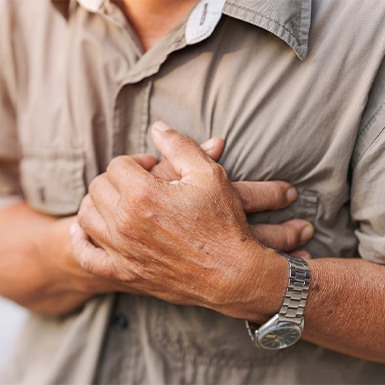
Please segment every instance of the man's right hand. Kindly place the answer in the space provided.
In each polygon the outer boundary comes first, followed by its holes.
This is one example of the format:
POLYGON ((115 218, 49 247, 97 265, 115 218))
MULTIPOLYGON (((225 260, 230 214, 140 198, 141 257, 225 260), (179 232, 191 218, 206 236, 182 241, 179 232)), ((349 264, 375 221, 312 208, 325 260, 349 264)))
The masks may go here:
MULTIPOLYGON (((239 181, 232 183, 241 198, 244 210, 247 214, 268 211, 273 211, 282 209, 288 206, 296 200, 297 196, 297 190, 290 184, 283 181, 239 181)), ((251 230, 255 238, 263 244, 274 249, 289 253, 294 256, 305 258, 311 257, 306 251, 299 249, 314 235, 314 228, 310 222, 299 219, 293 219, 279 224, 261 224, 251 225, 251 230)), ((213 160, 217 161, 222 154, 224 147, 224 140, 218 137, 212 137, 200 146, 213 160)), ((178 178, 170 164, 165 159, 154 166, 151 171, 154 175, 162 179, 171 181, 178 178)))
MULTIPOLYGON (((66 314, 76 309, 94 295, 117 291, 115 283, 97 277, 83 270, 72 254, 71 245, 70 228, 76 221, 76 217, 56 218, 39 213, 29 208, 26 203, 19 203, 0 210, 0 247, 0 294, 35 312, 52 315, 66 314)), ((296 199, 296 193, 288 183, 280 181, 271 181, 267 182, 233 182, 242 200, 244 210, 249 213, 270 210, 279 210, 289 205, 296 199)), ((251 227, 255 237, 264 244, 279 250, 290 252, 301 247, 312 236, 312 227, 310 223, 296 219, 277 225, 258 224, 251 227)), ((223 140, 216 138, 206 150, 210 157, 218 159, 223 149, 223 140)), ((153 169, 153 173, 162 173, 166 180, 167 164, 162 163, 153 169)), ((86 242, 86 239, 73 238, 73 242, 86 242)), ((304 252, 301 257, 307 256, 304 252)))

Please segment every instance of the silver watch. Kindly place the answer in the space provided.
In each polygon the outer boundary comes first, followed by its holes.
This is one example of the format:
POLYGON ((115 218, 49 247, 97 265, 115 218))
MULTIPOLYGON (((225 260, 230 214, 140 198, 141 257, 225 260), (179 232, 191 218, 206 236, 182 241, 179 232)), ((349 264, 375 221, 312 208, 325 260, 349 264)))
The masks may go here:
POLYGON ((246 321, 246 326, 252 340, 257 347, 271 350, 284 349, 294 344, 300 339, 302 331, 304 327, 304 319, 303 315, 310 285, 310 271, 308 265, 303 259, 291 257, 283 253, 279 253, 287 258, 289 267, 289 277, 285 295, 281 308, 277 314, 260 327, 254 323, 246 321))

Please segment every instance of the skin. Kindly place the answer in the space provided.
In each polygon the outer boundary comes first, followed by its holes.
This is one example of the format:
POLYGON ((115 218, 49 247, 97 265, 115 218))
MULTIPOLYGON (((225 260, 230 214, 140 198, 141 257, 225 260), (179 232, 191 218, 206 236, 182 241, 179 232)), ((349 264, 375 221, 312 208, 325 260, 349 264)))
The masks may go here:
POLYGON ((135 0, 114 0, 113 2, 121 9, 137 33, 142 46, 143 51, 146 51, 154 45, 168 32, 179 23, 181 19, 187 15, 198 1, 196 0, 173 0, 169 1, 159 0, 143 0, 139 1, 135 0))
MULTIPOLYGON (((73 248, 76 258, 84 269, 97 276, 120 281, 125 290, 156 297, 168 302, 205 307, 229 316, 264 323, 279 310, 287 283, 288 267, 286 259, 271 248, 264 246, 254 238, 247 223, 242 203, 223 169, 206 155, 194 142, 170 129, 161 122, 153 127, 153 139, 160 152, 180 177, 176 180, 166 181, 156 177, 149 172, 156 160, 146 154, 136 157, 122 156, 113 160, 105 173, 95 179, 82 203, 78 216, 80 226, 73 230, 73 248)), ((385 308, 385 267, 360 259, 322 258, 308 261, 312 276, 311 286, 305 313, 306 326, 303 335, 306 340, 337 351, 364 359, 385 363, 385 336, 381 333, 385 308)))
MULTIPOLYGON (((84 200, 78 217, 59 219, 36 213, 24 203, 16 204, 0 211, 1 257, 0 292, 35 311, 51 314, 61 314, 75 309, 95 294, 117 290, 152 295, 174 303, 195 304, 235 317, 244 318, 260 323, 264 322, 279 309, 287 281, 287 263, 273 248, 285 250, 278 245, 282 239, 295 240, 287 249, 297 249, 300 237, 299 222, 294 226, 296 237, 284 235, 267 240, 268 235, 275 235, 280 231, 255 231, 247 226, 244 210, 252 211, 253 203, 258 205, 260 197, 278 197, 278 201, 288 203, 282 190, 286 191, 282 184, 269 184, 270 193, 262 192, 265 185, 250 185, 236 191, 221 168, 204 155, 194 143, 170 130, 164 131, 155 130, 154 137, 158 147, 169 162, 169 170, 177 174, 171 182, 150 174, 156 162, 149 156, 121 157, 114 160, 105 174, 95 179, 89 194, 84 200), (265 234, 264 242, 274 248, 264 246, 252 236, 265 234), (72 225, 72 252, 70 246, 69 229, 72 225), (107 190, 115 199, 107 201, 107 190), (138 210, 139 205, 145 205, 146 210, 138 210), (78 219, 82 227, 73 224, 78 219)), ((381 332, 385 307, 385 268, 363 260, 325 259, 308 261, 313 275, 311 288, 305 313, 306 325, 303 337, 312 342, 347 354, 383 363, 385 338, 381 332)), ((137 32, 144 51, 148 50, 184 16, 195 2, 191 2, 187 8, 178 8, 184 2, 174 2, 168 13, 163 13, 163 7, 154 12, 157 1, 150 0, 142 2, 127 0, 120 5, 137 32)), ((165 6, 172 2, 160 2, 165 6)))
MULTIPOLYGON (((125 158, 114 160, 105 174, 95 181, 81 208, 80 223, 92 237, 102 245, 104 249, 95 249, 81 229, 75 231, 74 243, 78 260, 89 271, 102 276, 117 276, 124 284, 135 287, 140 292, 178 303, 193 303, 233 316, 263 323, 280 308, 287 279, 287 263, 272 250, 255 241, 245 223, 244 215, 223 170, 203 156, 192 143, 170 131, 162 132, 155 129, 154 138, 163 155, 169 160, 180 177, 180 182, 167 185, 146 175, 146 164, 143 159, 137 164, 125 158), (128 170, 135 170, 136 180, 131 180, 134 193, 128 197, 117 181, 128 170), (115 216, 104 204, 100 185, 116 195, 115 216), (156 279, 161 286, 163 280, 174 280, 174 294, 165 287, 163 291, 153 285, 156 279), (169 262, 182 265, 179 270, 182 280, 172 273, 169 262), (196 274, 184 276, 182 267, 185 262, 196 274), (135 204, 149 207, 144 213, 133 211, 135 204), (148 230, 157 235, 157 242, 151 243, 147 234, 148 230), (181 249, 190 260, 186 261, 173 253, 181 249), (164 267, 164 272, 152 271, 155 263, 164 267), (124 266, 122 271, 115 266, 124 266)), ((364 359, 385 363, 385 336, 381 333, 385 308, 385 267, 362 259, 340 259, 336 257, 309 261, 312 282, 305 314, 306 325, 302 338, 327 348, 364 359)), ((124 0, 121 4, 127 18, 136 30, 145 52, 176 24, 175 20, 187 14, 186 4, 193 6, 197 1, 170 1, 148 0, 144 1, 124 0)))
MULTIPOLYGON (((0 283, 0 294, 16 302, 34 312, 49 315, 60 315, 75 311, 95 295, 119 291, 132 291, 126 286, 122 285, 120 281, 112 277, 108 278, 98 276, 85 270, 74 257, 71 247, 70 229, 77 221, 77 217, 57 218, 36 212, 24 201, 0 210, 0 283)), ((247 212, 281 209, 296 199, 296 192, 289 183, 278 181, 270 182, 242 182, 233 184, 247 212)), ((297 249, 312 236, 313 229, 310 223, 300 220, 294 220, 278 225, 260 225, 251 227, 250 231, 263 242, 272 246, 289 252, 297 249)), ((171 180, 177 176, 168 162, 164 161, 159 164, 151 160, 151 172, 159 178, 171 180)), ((213 138, 201 145, 212 159, 219 159, 225 143, 219 138, 213 138)), ((307 256, 306 252, 297 250, 293 254, 307 256)))

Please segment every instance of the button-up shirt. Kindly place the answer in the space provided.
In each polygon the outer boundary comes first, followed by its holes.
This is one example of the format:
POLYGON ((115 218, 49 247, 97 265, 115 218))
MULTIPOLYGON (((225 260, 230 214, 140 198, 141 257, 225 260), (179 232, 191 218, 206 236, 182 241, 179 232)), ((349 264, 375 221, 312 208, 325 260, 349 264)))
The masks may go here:
MULTIPOLYGON (((295 184, 299 192, 298 200, 287 209, 250 215, 249 223, 276 223, 293 218, 307 219, 315 225, 316 234, 306 247, 313 257, 364 258, 380 264, 385 264, 385 204, 383 200, 385 152, 385 2, 381 0, 237 0, 200 0, 192 12, 147 52, 143 52, 137 36, 119 8, 111 2, 102 0, 56 1, 0 0, 0 205, 5 206, 22 199, 39 211, 58 216, 75 215, 90 183, 116 155, 142 152, 157 153, 149 134, 150 125, 159 119, 201 143, 214 135, 224 137, 226 145, 220 161, 232 180, 260 180, 283 179, 295 184)), ((4 383, 31 384, 129 384, 213 383, 218 384, 250 383, 273 384, 345 383, 382 383, 385 377, 385 366, 356 359, 302 341, 287 350, 276 352, 258 350, 251 343, 242 320, 233 319, 202 308, 172 305, 156 299, 120 294, 96 297, 75 314, 59 318, 32 315, 24 328, 11 361, 4 374, 4 383)))

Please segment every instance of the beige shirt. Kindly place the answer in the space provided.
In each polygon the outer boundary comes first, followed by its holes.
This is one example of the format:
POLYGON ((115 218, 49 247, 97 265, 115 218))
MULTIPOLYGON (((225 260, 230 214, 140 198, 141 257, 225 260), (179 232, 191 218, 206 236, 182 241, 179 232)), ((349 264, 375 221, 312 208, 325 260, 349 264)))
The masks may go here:
MULTIPOLYGON (((249 215, 250 222, 278 222, 296 217, 313 221, 317 232, 307 247, 314 257, 359 257, 385 264, 385 174, 383 170, 385 163, 385 2, 381 0, 201 0, 189 16, 144 55, 132 29, 116 6, 104 0, 58 1, 0 0, 0 204, 4 206, 22 198, 41 212, 62 216, 76 213, 89 184, 116 155, 146 151, 157 154, 148 132, 152 123, 160 119, 201 142, 216 134, 225 138, 226 146, 220 161, 233 180, 283 179, 292 182, 299 189, 299 199, 286 210, 249 215)), ((76 314, 58 319, 32 315, 21 336, 12 360, 4 374, 4 383, 31 384, 149 384, 192 383, 232 384, 239 383, 283 384, 338 383, 348 384, 384 383, 385 366, 362 361, 303 342, 285 351, 269 352, 258 350, 251 344, 242 320, 231 319, 205 309, 171 305, 155 299, 124 295, 97 297, 76 314)))

